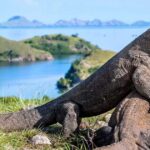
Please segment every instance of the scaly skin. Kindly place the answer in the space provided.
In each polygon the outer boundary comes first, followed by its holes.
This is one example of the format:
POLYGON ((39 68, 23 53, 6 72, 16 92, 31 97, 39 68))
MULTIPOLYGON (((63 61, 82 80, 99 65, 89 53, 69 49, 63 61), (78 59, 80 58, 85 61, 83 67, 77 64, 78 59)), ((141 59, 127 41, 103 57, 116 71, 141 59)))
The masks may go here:
POLYGON ((148 30, 132 42, 115 56, 111 59, 93 74, 88 78, 77 86, 65 94, 59 97, 53 101, 41 106, 31 110, 27 111, 22 111, 15 113, 0 115, 0 129, 9 131, 37 127, 42 126, 46 126, 54 123, 59 122, 63 125, 64 129, 64 133, 67 137, 74 131, 76 130, 79 123, 80 118, 84 117, 88 117, 98 115, 107 111, 113 108, 129 93, 134 89, 134 83, 136 88, 143 96, 150 97, 150 92, 147 90, 150 86, 149 84, 142 84, 141 83, 142 87, 137 85, 139 77, 142 83, 142 75, 139 70, 141 66, 149 69, 150 61, 150 30, 148 30), (140 77, 134 76, 134 72, 140 77), (141 91, 143 87, 144 91, 141 91), (69 128, 66 130, 67 126, 69 128))
POLYGON ((136 92, 132 92, 118 105, 110 120, 109 124, 113 129, 114 130, 113 133, 113 144, 111 144, 111 145, 99 148, 94 149, 97 150, 149 150, 150 148, 150 124, 149 103, 145 98, 141 96, 136 92))

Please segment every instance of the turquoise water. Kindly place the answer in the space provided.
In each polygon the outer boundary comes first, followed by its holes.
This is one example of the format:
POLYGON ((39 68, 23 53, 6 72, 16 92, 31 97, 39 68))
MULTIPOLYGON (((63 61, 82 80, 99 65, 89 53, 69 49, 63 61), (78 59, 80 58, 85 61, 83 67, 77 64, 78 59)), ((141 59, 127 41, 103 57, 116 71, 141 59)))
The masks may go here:
POLYGON ((76 55, 72 56, 71 56, 59 58, 56 59, 51 61, 39 62, 30 63, 18 64, 1 64, 0 67, 0 96, 15 96, 23 98, 33 98, 42 97, 45 95, 47 95, 51 97, 55 97, 59 95, 60 94, 56 88, 56 83, 60 77, 63 77, 64 75, 70 67, 71 63, 75 60, 79 58, 81 56, 76 55))
MULTIPOLYGON (((19 64, 0 64, 0 96, 17 96, 23 98, 32 98, 41 97, 47 95, 51 97, 55 97, 60 94, 56 88, 56 83, 59 78, 64 76, 68 69, 69 69, 72 62, 81 56, 69 56, 67 57, 63 57, 50 61, 19 64)), ((79 36, 104 49, 118 51, 120 50, 131 41, 147 29, 145 28, 44 28, 42 29, 0 29, 0 36, 2 36, 14 40, 21 40, 32 37, 37 35, 41 35, 59 33, 69 35, 73 34, 78 33, 79 36)))

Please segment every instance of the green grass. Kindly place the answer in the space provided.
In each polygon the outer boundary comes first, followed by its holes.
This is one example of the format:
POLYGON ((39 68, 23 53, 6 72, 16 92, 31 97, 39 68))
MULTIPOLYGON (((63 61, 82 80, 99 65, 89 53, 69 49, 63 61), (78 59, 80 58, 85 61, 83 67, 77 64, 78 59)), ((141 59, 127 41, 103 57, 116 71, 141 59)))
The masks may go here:
POLYGON ((85 55, 85 57, 79 60, 77 60, 73 63, 68 71, 65 76, 66 77, 62 77, 57 83, 57 86, 60 90, 65 89, 66 89, 73 86, 75 84, 85 79, 90 75, 93 73, 105 63, 112 57, 115 55, 115 52, 111 51, 98 50, 94 50, 89 53, 90 54, 85 55))
POLYGON ((12 59, 19 58, 19 57, 23 58, 24 61, 37 60, 43 60, 48 57, 52 57, 51 54, 41 50, 38 50, 29 46, 30 45, 25 44, 22 42, 14 41, 6 39, 2 37, 0 37, 0 61, 6 61, 6 62, 12 59))
POLYGON ((52 99, 50 99, 46 96, 41 99, 31 99, 33 100, 27 99, 22 99, 15 97, 0 97, 0 112, 12 112, 22 110, 20 109, 25 108, 31 106, 36 106, 41 105, 51 100, 52 99))
POLYGON ((110 51, 96 50, 94 51, 93 51, 83 59, 79 60, 81 61, 76 61, 73 65, 74 69, 75 67, 76 73, 77 73, 79 78, 82 80, 86 79, 89 75, 95 71, 113 56, 114 56, 115 52, 110 51))
MULTIPOLYGON (((105 115, 105 114, 102 115, 83 119, 83 122, 88 122, 89 126, 89 128, 83 129, 78 134, 74 135, 68 139, 65 139, 62 134, 61 126, 58 124, 54 124, 56 125, 49 126, 47 131, 43 131, 40 129, 25 130, 21 131, 10 132, 6 132, 0 131, 0 150, 23 150, 24 148, 42 150, 73 150, 71 149, 80 150, 87 150, 87 141, 85 137, 90 130, 90 128, 95 128, 94 125, 98 120, 103 120, 105 115), (46 135, 50 140, 52 144, 52 145, 49 146, 45 145, 36 145, 38 146, 33 145, 29 142, 30 138, 40 133, 46 135)), ((36 106, 41 105, 51 100, 50 98, 45 97, 42 99, 25 100, 14 97, 3 97, 5 98, 0 98, 0 113, 13 112, 18 111, 29 106, 36 106)))
POLYGON ((91 44, 91 43, 80 38, 72 35, 73 36, 68 36, 60 34, 55 34, 53 35, 37 36, 30 39, 25 40, 24 43, 28 44, 35 48, 44 50, 48 52, 49 52, 54 55, 77 54, 84 54, 88 53, 93 50, 96 49, 100 49, 96 46, 91 44))

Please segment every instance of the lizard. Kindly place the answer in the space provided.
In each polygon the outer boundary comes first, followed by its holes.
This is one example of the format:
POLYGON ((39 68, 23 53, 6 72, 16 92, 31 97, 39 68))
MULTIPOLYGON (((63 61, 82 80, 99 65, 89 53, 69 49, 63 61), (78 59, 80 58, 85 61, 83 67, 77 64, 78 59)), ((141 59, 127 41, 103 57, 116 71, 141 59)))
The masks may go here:
MULTIPOLYGON (((94 150, 149 150, 150 148, 150 112, 149 114, 150 105, 148 100, 135 91, 132 91, 126 98, 125 97, 116 108, 112 115, 112 116, 109 122, 109 126, 112 127, 113 133, 113 137, 109 142, 111 141, 113 143, 109 145, 97 148, 94 150)), ((98 137, 97 140, 98 142, 98 137)))
POLYGON ((86 117, 95 116, 105 112, 117 106, 121 100, 129 94, 135 88, 140 94, 149 99, 150 97, 150 83, 148 82, 150 79, 149 73, 150 63, 150 30, 148 30, 134 40, 124 48, 117 54, 101 67, 94 73, 89 77, 66 93, 51 101, 41 106, 39 106, 30 110, 22 110, 22 111, 5 114, 0 114, 0 130, 10 131, 17 130, 28 129, 36 127, 43 127, 51 125, 57 122, 61 123, 63 127, 64 136, 69 137, 72 132, 76 131, 79 125, 82 118, 86 117))

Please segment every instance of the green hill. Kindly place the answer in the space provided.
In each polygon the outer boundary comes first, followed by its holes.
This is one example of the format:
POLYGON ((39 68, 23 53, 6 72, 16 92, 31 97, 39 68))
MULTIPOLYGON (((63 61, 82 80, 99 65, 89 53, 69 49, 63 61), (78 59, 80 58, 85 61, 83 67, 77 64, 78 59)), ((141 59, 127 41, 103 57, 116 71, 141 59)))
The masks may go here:
POLYGON ((24 42, 19 42, 6 39, 2 37, 0 37, 0 61, 12 62, 29 61, 46 60, 52 59, 52 55, 51 54, 41 50, 37 50, 34 48, 32 48, 28 45, 23 43, 24 42))
POLYGON ((85 79, 91 74, 95 71, 101 66, 108 60, 113 56, 114 56, 115 52, 110 51, 96 50, 95 50, 90 53, 91 54, 86 55, 83 59, 78 60, 73 63, 70 68, 63 79, 63 76, 57 83, 57 85, 58 89, 62 90, 63 89, 67 89, 71 87, 76 84, 85 79))
POLYGON ((97 46, 92 45, 91 43, 80 38, 76 35, 68 36, 60 34, 54 34, 56 35, 51 35, 37 36, 30 39, 25 40, 24 42, 30 45, 31 45, 31 47, 44 50, 48 52, 49 52, 54 55, 77 54, 85 54, 95 49, 97 49, 97 46))

